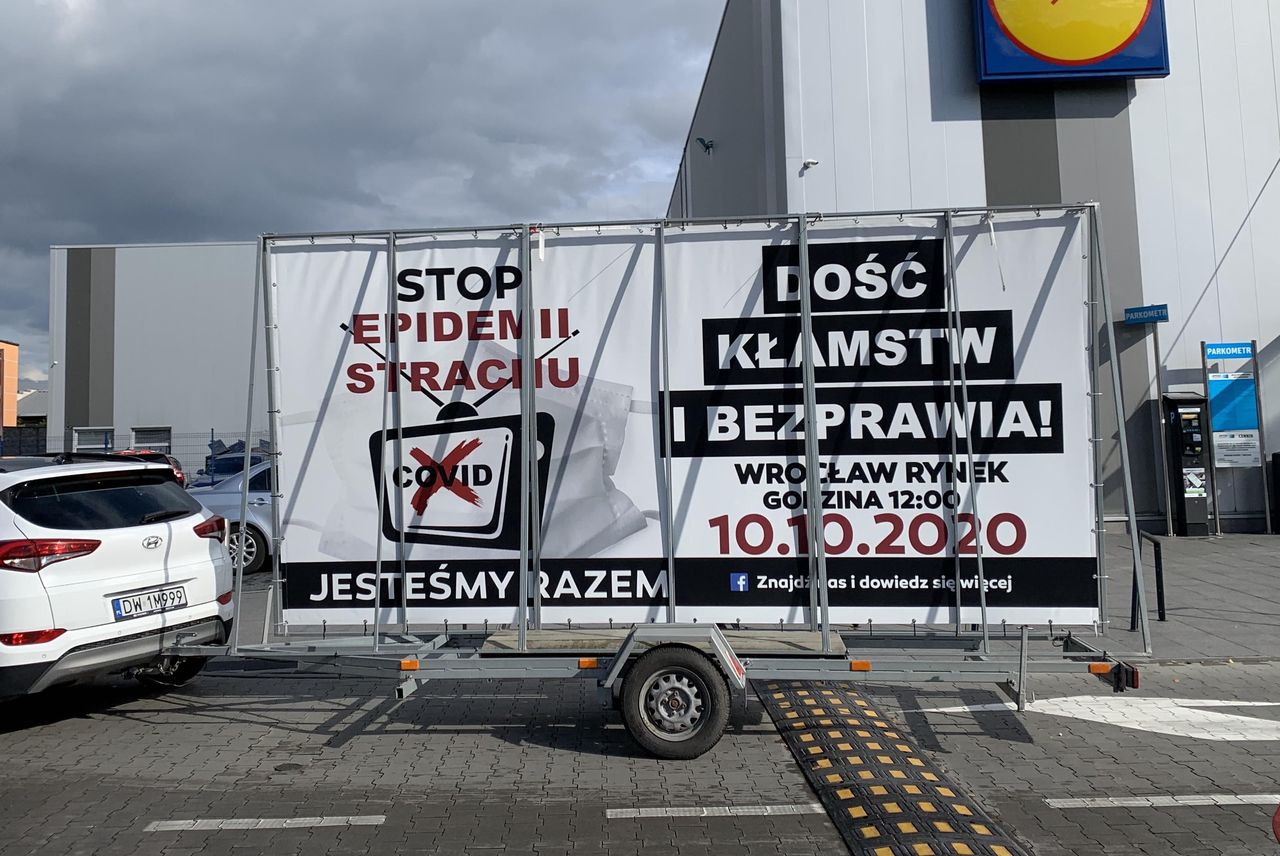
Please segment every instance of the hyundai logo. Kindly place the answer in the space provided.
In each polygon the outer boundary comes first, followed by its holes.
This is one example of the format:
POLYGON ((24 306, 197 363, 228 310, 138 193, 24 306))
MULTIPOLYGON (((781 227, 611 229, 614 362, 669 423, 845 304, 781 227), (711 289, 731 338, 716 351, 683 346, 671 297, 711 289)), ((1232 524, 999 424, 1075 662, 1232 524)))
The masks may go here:
POLYGON ((152 535, 143 539, 142 546, 146 549, 156 549, 162 544, 163 540, 160 536, 152 535))

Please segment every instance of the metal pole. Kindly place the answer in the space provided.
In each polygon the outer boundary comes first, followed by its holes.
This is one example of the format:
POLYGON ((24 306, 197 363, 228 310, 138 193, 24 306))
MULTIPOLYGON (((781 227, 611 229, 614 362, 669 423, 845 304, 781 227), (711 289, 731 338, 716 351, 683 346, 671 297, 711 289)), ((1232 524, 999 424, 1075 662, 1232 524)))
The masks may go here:
MULTIPOLYGON (((382 551, 383 535, 383 523, 390 486, 386 476, 385 445, 379 458, 382 469, 378 475, 379 483, 378 504, 374 535, 375 553, 375 584, 373 632, 373 652, 379 652, 381 624, 380 620, 383 571, 382 551)), ((388 408, 392 378, 398 379, 398 365, 389 354, 384 361, 384 386, 381 405, 381 425, 380 436, 385 444, 387 436, 388 408)), ((395 233, 386 233, 387 243, 388 291, 394 292, 394 274, 391 270, 395 233)), ((396 323, 393 315, 389 322, 393 332, 389 334, 393 344, 398 337, 394 331, 396 323)), ((389 310, 393 303, 393 295, 388 292, 387 305, 389 310)))
POLYGON ((1213 416, 1210 395, 1208 371, 1208 363, 1206 355, 1206 342, 1202 340, 1200 344, 1200 352, 1202 367, 1202 382, 1204 387, 1205 401, 1205 409, 1208 416, 1208 425, 1204 426, 1205 445, 1208 449, 1208 468, 1210 476, 1210 492, 1209 499, 1213 512, 1215 525, 1214 530, 1217 537, 1222 535, 1216 464, 1216 452, 1213 441, 1213 416))
POLYGON ((1252 349, 1252 358, 1254 372, 1255 402, 1258 417, 1259 449, 1264 501, 1265 529, 1267 535, 1273 534, 1271 515, 1269 479, 1268 481, 1265 436, 1265 422, 1261 386, 1262 379, 1260 364, 1258 360, 1258 343, 1255 338, 1251 341, 1252 349))
POLYGON ((1104 636, 1109 628, 1108 590, 1109 576, 1106 557, 1105 480, 1102 453, 1101 413, 1098 406, 1101 365, 1101 346, 1098 278, 1096 274, 1096 260, 1092 257, 1100 255, 1094 244, 1091 227, 1084 237, 1088 247, 1085 252, 1087 284, 1085 298, 1088 322, 1087 336, 1090 359, 1090 374, 1087 400, 1091 414, 1093 472, 1092 479, 1095 506, 1094 525, 1097 572, 1097 588, 1101 630, 1104 636))
MULTIPOLYGON (((259 305, 262 300, 263 267, 261 263, 263 242, 259 237, 258 248, 259 262, 256 266, 255 281, 251 296, 252 307, 251 311, 249 367, 246 413, 245 442, 240 503, 239 529, 241 541, 234 564, 234 601, 239 607, 243 594, 244 544, 248 511, 248 495, 249 473, 251 456, 249 438, 252 434, 257 346, 257 326, 259 319, 259 305)), ((241 626, 242 622, 236 620, 233 624, 230 652, 233 657, 238 655, 241 626)))
POLYGON ((1166 613, 1165 590, 1164 572, 1162 556, 1162 543, 1153 539, 1157 602, 1157 616, 1159 621, 1163 622, 1167 620, 1166 613))
MULTIPOLYGON (((962 324, 955 267, 953 215, 949 211, 944 216, 945 241, 947 256, 946 274, 951 306, 950 312, 954 346, 948 358, 958 367, 961 393, 961 406, 964 414, 969 414, 969 400, 962 331, 962 324)), ((973 516, 982 641, 982 653, 989 653, 989 638, 984 566, 984 541, 978 503, 978 486, 975 480, 975 461, 973 451, 973 431, 966 430, 967 491, 973 516)))
MULTIPOLYGON (((954 487, 958 484, 956 480, 959 459, 958 442, 959 425, 963 425, 964 416, 958 410, 956 396, 956 367, 948 341, 947 361, 949 406, 951 415, 949 435, 951 474, 950 484, 954 487)), ((958 548, 958 511, 956 507, 951 507, 948 512, 950 520, 950 536, 953 564, 954 596, 954 636, 959 637, 962 631, 961 614, 962 610, 961 559, 958 548)), ((949 325, 951 299, 950 288, 944 289, 944 301, 947 307, 949 325)), ((944 213, 940 219, 945 236, 947 223, 950 215, 944 213)), ((951 265, 954 259, 949 259, 947 264, 951 265)))
POLYGON ((520 548, 518 577, 517 644, 519 652, 527 650, 528 598, 531 546, 531 471, 536 462, 530 460, 530 454, 537 449, 530 441, 533 431, 532 424, 534 420, 531 387, 530 359, 532 355, 532 314, 527 300, 529 235, 528 225, 522 225, 520 229, 519 260, 522 278, 520 299, 521 305, 520 406, 521 413, 520 488, 520 548))
POLYGON ((1160 467, 1164 491, 1163 503, 1166 513, 1166 534, 1172 536, 1174 532, 1173 523, 1172 498, 1169 467, 1169 456, 1166 426, 1166 416, 1163 397, 1163 363, 1159 332, 1159 323, 1152 324, 1153 344, 1155 352, 1156 384, 1156 400, 1158 420, 1160 467))
MULTIPOLYGON (((522 317, 528 320, 521 325, 521 333, 525 338, 527 366, 529 370, 521 374, 528 387, 529 416, 528 453, 530 504, 530 581, 532 588, 531 624, 534 630, 541 630, 541 510, 537 425, 537 383, 540 368, 535 350, 535 305, 533 296, 531 228, 526 226, 524 232, 522 267, 522 282, 520 293, 522 300, 522 317)), ((545 453, 550 456, 550 448, 545 453)))
MULTIPOLYGON (((396 376, 395 392, 391 394, 394 433, 397 439, 394 445, 394 463, 396 473, 403 473, 403 446, 402 437, 403 425, 401 399, 400 354, 398 319, 399 313, 399 302, 397 280, 397 269, 396 232, 391 232, 388 237, 387 286, 388 290, 390 345, 388 354, 396 376)), ((402 632, 408 635, 409 629, 406 576, 404 508, 403 495, 397 491, 394 517, 398 536, 396 544, 396 558, 399 575, 399 593, 402 632)), ((392 482, 386 488, 390 492, 392 482)))
POLYGON ((1128 450, 1124 411, 1123 391, 1119 367, 1119 356, 1115 344, 1108 286, 1106 278, 1106 258, 1098 207, 1094 205, 1091 222, 1096 251, 1104 326, 1106 333, 1118 431, 1118 438, 1123 478, 1125 505, 1134 564, 1133 569, 1137 581, 1144 652, 1148 654, 1152 652, 1142 566, 1141 551, 1134 504, 1131 469, 1128 450))
POLYGON ((665 484, 662 498, 662 513, 666 542, 664 549, 666 557, 668 600, 668 622, 675 623, 677 619, 674 567, 675 563, 675 540, 673 507, 672 426, 672 411, 670 399, 669 339, 665 263, 665 227, 660 224, 656 227, 656 253, 655 264, 656 286, 658 290, 660 318, 661 385, 660 398, 661 402, 663 458, 665 484))
POLYGON ((801 216, 798 222, 798 247, 800 272, 801 340, 804 417, 804 447, 806 466, 806 481, 810 576, 810 629, 820 629, 823 653, 829 653, 831 644, 824 535, 819 474, 815 375, 812 348, 812 303, 808 240, 808 214, 801 216))
POLYGON ((1022 625, 1020 633, 1021 641, 1019 656, 1019 671, 1017 701, 1017 707, 1020 712, 1026 711, 1027 699, 1027 690, 1026 686, 1027 678, 1028 636, 1028 625, 1022 625))
MULTIPOLYGON (((661 224, 667 227, 685 225, 708 224, 724 224, 725 216, 711 217, 662 218, 598 221, 560 222, 539 224, 542 229, 582 229, 651 227, 661 224)), ((522 224, 500 224, 459 226, 433 226, 396 229, 396 233, 402 238, 408 238, 444 234, 520 231, 522 224)), ((961 207, 948 209, 957 215, 973 214, 1029 212, 1077 211, 1087 209, 1092 203, 961 207)), ((387 230, 341 230, 337 231, 272 234, 274 240, 300 240, 326 238, 384 238, 387 230)), ((822 215, 826 219, 849 219, 880 216, 891 213, 904 217, 942 217, 945 211, 935 207, 888 212, 881 210, 827 212, 822 215)), ((734 223, 773 223, 779 220, 793 219, 799 215, 794 213, 728 218, 734 223)))
POLYGON ((272 559, 273 586, 276 590, 274 600, 277 622, 281 635, 288 636, 288 627, 283 615, 285 601, 281 565, 283 537, 280 504, 280 438, 282 433, 279 391, 279 366, 277 361, 278 309, 276 298, 278 286, 274 279, 270 265, 270 238, 263 236, 261 257, 265 322, 264 345, 267 368, 268 423, 271 465, 272 559))

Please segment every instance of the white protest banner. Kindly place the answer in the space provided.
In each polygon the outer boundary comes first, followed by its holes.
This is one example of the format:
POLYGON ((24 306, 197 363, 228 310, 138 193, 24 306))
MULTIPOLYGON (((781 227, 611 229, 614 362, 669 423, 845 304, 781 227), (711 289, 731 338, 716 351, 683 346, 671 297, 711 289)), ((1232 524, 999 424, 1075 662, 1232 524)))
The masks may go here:
MULTIPOLYGON (((956 229, 956 274, 962 333, 957 339, 949 319, 943 230, 939 218, 814 227, 809 235, 819 475, 831 619, 842 623, 955 620, 955 556, 961 557, 961 621, 980 620, 976 554, 982 544, 989 621, 1088 623, 1097 618, 1096 554, 1089 432, 1084 223, 1068 213, 1051 217, 1001 218, 991 232, 978 218, 959 219, 956 229), (962 352, 968 382, 967 409, 957 375, 962 352), (969 468, 964 444, 973 438, 974 466, 969 468)), ((721 621, 804 621, 809 599, 799 275, 794 225, 770 230, 757 226, 691 228, 668 239, 666 262, 672 307, 671 348, 676 514, 676 577, 680 618, 721 621)))
MULTIPOLYGON (((400 238, 396 248, 397 316, 388 315, 386 239, 272 241, 269 266, 278 375, 284 616, 294 624, 371 622, 376 600, 382 622, 511 622, 517 614, 521 547, 521 392, 532 383, 537 439, 538 574, 528 580, 547 622, 666 621, 689 621, 805 622, 809 600, 799 277, 795 222, 668 228, 662 250, 654 226, 542 232, 522 274, 518 231, 400 238), (532 354, 522 352, 525 300, 532 304, 532 354), (668 352, 663 360, 661 291, 665 283, 668 352), (664 448, 664 406, 670 408, 670 448, 664 448)), ((1076 213, 956 220, 955 269, 962 334, 954 334, 940 218, 822 223, 809 236, 817 439, 831 615, 838 622, 955 620, 957 555, 963 621, 978 621, 975 552, 982 543, 990 620, 1087 623, 1098 615, 1086 351, 1084 228, 1076 213), (966 397, 956 377, 961 353, 968 378, 966 397)))

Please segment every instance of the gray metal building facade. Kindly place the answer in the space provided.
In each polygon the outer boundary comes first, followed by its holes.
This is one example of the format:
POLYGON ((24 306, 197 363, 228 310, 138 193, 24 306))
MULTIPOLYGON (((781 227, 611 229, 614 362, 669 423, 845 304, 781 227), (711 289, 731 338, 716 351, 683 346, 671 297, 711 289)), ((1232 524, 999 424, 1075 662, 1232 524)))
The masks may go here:
MULTIPOLYGON (((50 353, 47 443, 50 450, 146 447, 174 452, 189 470, 202 463, 210 430, 234 440, 244 435, 253 287, 257 261, 256 242, 156 245, 55 247, 50 250, 50 353)), ((256 413, 265 414, 265 396, 260 396, 256 413)), ((258 416, 257 425, 265 427, 264 416, 258 416)))
MULTIPOLYGON (((729 0, 671 197, 669 215, 710 217, 806 211, 857 211, 1098 201, 1101 205, 1114 309, 1167 302, 1171 321, 1161 329, 1161 362, 1168 389, 1201 391, 1200 341, 1258 341, 1268 454, 1280 436, 1280 291, 1272 278, 1280 263, 1280 190, 1273 179, 1280 164, 1280 73, 1274 47, 1280 40, 1280 18, 1265 0, 1175 0, 1166 4, 1171 75, 1160 79, 978 85, 971 1, 954 0, 729 0)), ((1163 527, 1163 496, 1156 408, 1157 359, 1142 328, 1116 326, 1139 516, 1163 527)), ((1264 493, 1258 471, 1221 472, 1219 496, 1224 528, 1261 529, 1264 493)), ((1122 512, 1121 484, 1111 403, 1103 402, 1108 515, 1122 512)))

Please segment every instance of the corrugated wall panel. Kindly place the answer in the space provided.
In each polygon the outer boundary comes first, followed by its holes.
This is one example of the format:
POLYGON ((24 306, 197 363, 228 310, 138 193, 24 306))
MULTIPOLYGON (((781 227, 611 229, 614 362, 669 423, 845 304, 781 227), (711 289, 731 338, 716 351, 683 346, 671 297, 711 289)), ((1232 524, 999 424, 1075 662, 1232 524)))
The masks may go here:
POLYGON ((811 210, 882 210, 986 204, 980 97, 974 80, 971 26, 967 4, 905 0, 885 3, 871 0, 781 0, 789 196, 793 208, 807 207, 811 210), (819 159, 819 165, 801 176, 804 159, 819 159))
MULTIPOLYGON (((1170 304, 1171 321, 1160 330, 1169 382, 1201 389, 1199 341, 1259 339, 1262 352, 1264 394, 1268 399, 1266 427, 1274 448, 1280 424, 1278 374, 1265 366, 1275 359, 1280 322, 1280 292, 1273 275, 1280 265, 1280 177, 1280 112, 1278 108, 1275 48, 1280 35, 1276 13, 1267 0, 1199 1, 1166 3, 1172 73, 1166 80, 1138 81, 1131 117, 1145 301, 1170 304)), ((1261 484, 1255 473, 1223 473, 1223 511, 1253 512, 1262 509, 1261 484)))

